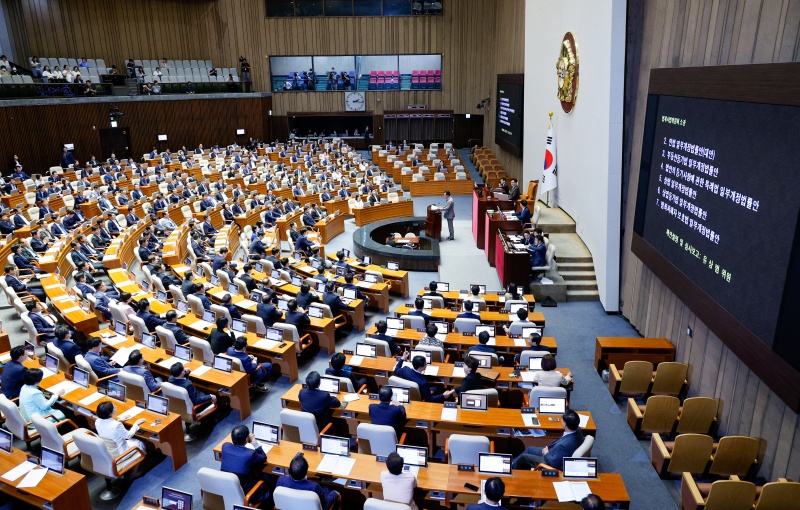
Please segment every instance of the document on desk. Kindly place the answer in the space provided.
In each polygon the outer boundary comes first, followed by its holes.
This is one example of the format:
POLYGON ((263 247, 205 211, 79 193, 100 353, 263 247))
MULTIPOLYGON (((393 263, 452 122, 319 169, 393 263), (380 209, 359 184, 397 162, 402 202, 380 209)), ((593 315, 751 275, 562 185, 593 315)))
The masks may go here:
POLYGON ((8 353, 0 354, 0 362, 5 363, 9 361, 10 361, 11 357, 10 352, 8 353))
POLYGON ((364 358, 363 356, 358 355, 354 355, 350 357, 349 365, 354 366, 360 366, 364 358))
POLYGON ((115 346, 127 340, 127 338, 123 336, 114 335, 104 339, 104 343, 105 343, 110 346, 115 346))
POLYGON ((318 472, 335 474, 341 476, 348 476, 355 463, 355 458, 326 454, 323 457, 316 470, 318 472))
POLYGON ((587 482, 574 482, 564 481, 562 482, 552 482, 557 495, 559 502, 580 501, 585 497, 592 494, 587 482))
POLYGON ((280 342, 268 339, 262 339, 255 343, 253 347, 266 350, 272 350, 279 346, 280 342))
POLYGON ((23 488, 36 487, 41 481, 48 472, 48 468, 42 468, 36 467, 35 469, 31 469, 22 480, 18 483, 17 487, 18 489, 23 488))
POLYGON ((437 376, 439 371, 440 366, 428 365, 427 365, 424 372, 424 375, 429 376, 437 376))
POLYGON ((96 392, 92 394, 79 401, 79 404, 84 406, 88 406, 97 401, 101 399, 106 395, 101 394, 103 393, 96 392))
POLYGON ((59 390, 63 389, 65 395, 76 389, 80 388, 81 386, 71 381, 64 381, 48 388, 47 391, 52 394, 56 394, 59 390))
POLYGON ((464 378, 467 376, 463 367, 454 367, 452 373, 452 377, 455 378, 464 378))
POLYGON ((203 365, 191 371, 191 374, 198 377, 201 376, 210 370, 212 370, 210 366, 203 365))
POLYGON ((118 415, 117 418, 120 421, 126 421, 136 416, 146 409, 141 408, 137 406, 135 406, 118 415))
POLYGON ((520 371, 520 377, 522 381, 527 382, 532 382, 534 381, 535 371, 520 371))
POLYGON ((211 323, 206 321, 200 320, 196 321, 190 325, 191 328, 197 330, 202 330, 209 329, 215 325, 211 323))
POLYGON ((514 341, 514 346, 517 347, 525 347, 527 346, 526 339, 522 338, 515 338, 514 341))
POLYGON ((37 465, 26 460, 26 461, 20 464, 14 468, 0 476, 1 479, 7 480, 11 482, 15 481, 33 469, 37 467, 37 465))
POLYGON ((171 366, 178 362, 184 363, 182 362, 185 361, 175 357, 171 357, 158 363, 158 365, 164 368, 169 369, 171 368, 171 366))
POLYGON ((579 426, 582 428, 586 427, 588 424, 590 416, 586 415, 578 414, 579 418, 579 426))
POLYGON ((524 424, 529 427, 539 427, 540 423, 538 418, 536 414, 532 413, 525 413, 521 415, 524 424))
POLYGON ((235 304, 239 306, 250 309, 251 308, 255 308, 256 304, 255 302, 248 299, 244 299, 235 304))
POLYGON ((40 367, 40 369, 43 373, 43 379, 45 379, 52 376, 56 374, 56 373, 44 367, 40 367))
POLYGON ((120 347, 117 351, 110 359, 110 361, 115 363, 120 366, 124 366, 128 361, 130 353, 136 348, 134 347, 120 347))
POLYGON ((67 309, 61 311, 62 314, 66 314, 75 312, 80 311, 83 309, 79 306, 74 306, 76 307, 71 307, 67 309))
POLYGON ((346 393, 343 398, 344 402, 351 402, 359 400, 359 395, 356 393, 346 393))
POLYGON ((443 407, 441 415, 441 421, 455 422, 458 418, 458 408, 449 408, 443 407))

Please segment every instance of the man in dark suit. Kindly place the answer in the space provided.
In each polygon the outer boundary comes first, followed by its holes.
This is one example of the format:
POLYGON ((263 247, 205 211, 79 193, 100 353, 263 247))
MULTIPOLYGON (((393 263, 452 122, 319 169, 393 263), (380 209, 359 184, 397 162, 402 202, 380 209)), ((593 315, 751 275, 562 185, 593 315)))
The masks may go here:
POLYGON ((32 237, 30 243, 32 249, 37 253, 43 253, 47 251, 48 247, 48 242, 45 238, 45 233, 44 229, 39 229, 32 237))
POLYGON ((264 480, 264 485, 250 498, 250 502, 265 501, 269 498, 269 493, 266 489, 266 474, 262 472, 268 458, 261 445, 245 425, 236 425, 231 434, 231 442, 222 444, 221 471, 235 474, 238 478, 242 489, 245 494, 249 493, 259 480, 264 480), (248 449, 247 445, 253 447, 248 449))
POLYGON ((208 237, 212 237, 219 232, 213 227, 210 219, 208 215, 206 215, 202 218, 204 219, 202 226, 203 234, 208 237))
POLYGON ((529 209, 527 206, 528 203, 527 200, 522 200, 520 203, 521 209, 513 214, 516 217, 520 220, 522 226, 531 223, 531 214, 529 209))
POLYGON ((444 299, 443 295, 437 292, 438 286, 437 282, 432 280, 429 284, 429 291, 423 294, 423 296, 427 296, 440 297, 444 299))
POLYGON ((155 314, 151 313, 150 306, 148 299, 141 299, 137 304, 137 311, 136 315, 144 321, 145 325, 150 333, 154 333, 156 327, 164 325, 166 321, 155 314))
POLYGON ((246 351, 247 343, 246 337, 240 335, 235 341, 233 346, 229 347, 226 352, 227 356, 234 358, 239 360, 244 371, 250 375, 250 383, 255 385, 259 391, 266 393, 268 390, 266 387, 266 381, 269 377, 272 367, 272 363, 266 362, 259 364, 254 356, 249 355, 246 351))
POLYGON ((567 410, 562 417, 562 424, 564 428, 564 434, 549 445, 544 447, 529 447, 512 461, 512 469, 532 469, 542 462, 558 470, 563 469, 563 459, 572 455, 583 442, 583 434, 579 427, 580 420, 574 410, 567 410))
POLYGON ((304 283, 300 286, 300 290, 296 297, 299 308, 303 309, 308 310, 310 304, 315 302, 319 302, 319 298, 315 295, 310 292, 310 287, 307 283, 304 283))
POLYGON ((423 313, 424 305, 424 301, 421 297, 417 297, 414 302, 415 306, 415 310, 408 312, 408 315, 415 316, 419 316, 423 318, 426 326, 430 323, 430 315, 423 313))
POLYGON ((380 388, 378 395, 381 403, 369 405, 369 414, 372 424, 390 426, 394 428, 399 438, 402 434, 403 428, 406 422, 406 413, 404 405, 392 404, 393 391, 389 386, 384 386, 380 388))
POLYGON ((487 479, 484 489, 484 499, 486 500, 481 503, 467 505, 466 510, 505 510, 505 508, 501 506, 501 502, 505 489, 505 485, 501 478, 497 477, 494 477, 487 479))
POLYGON ((321 506, 323 510, 330 510, 339 505, 341 501, 341 497, 339 493, 307 479, 308 464, 301 451, 290 461, 289 474, 280 476, 277 481, 276 487, 285 487, 293 489, 314 492, 319 497, 321 506))
POLYGON ((262 238, 267 234, 264 231, 260 236, 253 241, 250 246, 249 253, 251 255, 257 255, 263 258, 267 258, 266 251, 268 246, 262 238))
POLYGON ((325 284, 325 291, 323 295, 323 304, 327 305, 330 307, 332 315, 335 317, 342 314, 343 310, 347 310, 347 305, 342 301, 340 297, 335 291, 335 286, 334 282, 330 281, 325 284))
POLYGON ((38 281, 34 284, 33 283, 29 284, 30 277, 21 279, 18 274, 18 270, 16 266, 12 264, 7 264, 4 269, 5 271, 5 278, 6 284, 18 294, 28 293, 34 296, 40 301, 44 302, 46 299, 46 293, 41 287, 38 281))
POLYGON ((27 370, 23 363, 28 357, 24 345, 17 345, 10 349, 10 360, 6 362, 0 381, 0 391, 9 399, 14 399, 19 397, 20 391, 24 383, 24 375, 27 370))
POLYGON ((242 268, 242 273, 237 277, 242 280, 245 284, 248 292, 251 292, 257 288, 257 283, 254 278, 250 274, 252 270, 252 264, 248 263, 245 263, 242 268))
POLYGON ((210 310, 211 302, 205 294, 205 287, 201 284, 194 284, 192 293, 200 300, 204 310, 210 310))
POLYGON ((480 320, 480 315, 473 312, 474 303, 470 300, 466 300, 464 303, 464 312, 460 313, 456 318, 462 318, 475 319, 480 320))
POLYGON ((367 300, 367 297, 362 293, 357 285, 353 283, 354 279, 354 273, 349 271, 344 275, 345 282, 342 286, 343 289, 351 289, 356 291, 356 298, 358 299, 367 300))
POLYGON ((296 326, 298 334, 301 338, 304 335, 307 328, 310 324, 310 318, 306 313, 297 311, 298 304, 296 299, 290 299, 288 302, 288 309, 286 312, 285 323, 296 326))
POLYGON ((181 345, 185 345, 189 343, 189 338, 179 325, 177 324, 178 316, 176 310, 169 310, 165 316, 166 322, 161 326, 164 328, 172 332, 176 342, 181 345))
POLYGON ((55 321, 49 318, 44 316, 42 307, 39 302, 31 300, 25 303, 29 318, 30 318, 36 330, 36 334, 42 336, 37 340, 40 342, 52 342, 55 338, 54 334, 55 328, 55 321))
MULTIPOLYGON (((85 356, 85 360, 89 363, 92 369, 98 378, 107 377, 118 373, 121 369, 114 362, 110 362, 106 357, 102 356, 101 351, 102 347, 100 338, 94 337, 88 339, 87 344, 88 350, 85 356)), ((118 378, 114 377, 109 380, 114 382, 118 382, 118 378)))
POLYGON ((210 402, 216 405, 216 395, 208 395, 198 391, 190 381, 186 378, 189 374, 189 370, 185 369, 182 363, 176 362, 170 369, 171 375, 168 382, 186 389, 193 405, 208 403, 210 402))
POLYGON ((467 353, 468 356, 470 352, 485 353, 489 353, 493 354, 496 353, 495 349, 487 344, 490 339, 489 333, 486 331, 481 331, 478 337, 479 344, 470 347, 467 353))
POLYGON ((25 270, 25 274, 41 273, 40 269, 29 262, 27 258, 22 254, 22 246, 19 244, 13 244, 11 247, 12 256, 14 263, 19 270, 25 270))
POLYGON ((394 338, 386 334, 388 328, 387 324, 385 320, 381 320, 376 323, 376 328, 377 332, 371 336, 373 338, 385 341, 389 346, 392 355, 396 355, 401 351, 401 347, 397 345, 394 338))
POLYGON ((413 369, 403 365, 410 355, 407 350, 399 359, 393 371, 395 376, 417 383, 422 399, 427 402, 443 402, 444 398, 443 394, 437 394, 430 385, 426 377, 423 375, 427 364, 425 357, 419 355, 414 357, 412 361, 413 369))
POLYGON ((15 227, 14 223, 10 220, 7 212, 3 212, 0 216, 0 234, 5 235, 11 234, 15 231, 17 227, 15 227))
POLYGON ((212 329, 207 338, 208 341, 214 354, 222 354, 226 352, 228 348, 234 345, 235 339, 234 333, 231 331, 226 331, 228 324, 228 320, 226 316, 221 316, 216 319, 216 327, 212 329))
POLYGON ((510 183, 511 183, 508 195, 510 201, 514 201, 519 200, 520 196, 520 190, 516 179, 511 179, 510 183))
POLYGON ((340 401, 326 392, 319 389, 321 379, 320 374, 316 371, 311 371, 306 378, 306 388, 301 389, 298 396, 302 411, 314 414, 319 430, 321 430, 331 421, 332 413, 332 409, 340 407, 340 401))
POLYGON ((367 378, 365 377, 359 378, 353 375, 351 371, 345 371, 344 368, 346 359, 344 354, 340 352, 333 355, 330 360, 330 365, 326 370, 325 374, 332 376, 345 378, 350 380, 353 386, 354 391, 358 391, 363 386, 367 384, 367 378))
POLYGON ((446 391, 443 394, 445 398, 449 398, 453 396, 458 400, 462 392, 467 392, 473 390, 479 390, 484 388, 483 380, 482 376, 478 373, 479 363, 477 359, 469 356, 465 359, 464 368, 466 375, 460 386, 446 391))
POLYGON ((192 269, 187 269, 183 274, 183 279, 180 286, 182 293, 185 297, 192 293, 194 285, 193 279, 194 275, 191 270, 192 269))
POLYGON ((271 327, 276 322, 280 321, 283 317, 282 313, 274 306, 277 299, 274 295, 268 298, 263 302, 258 304, 255 315, 261 318, 265 326, 271 327))
POLYGON ((75 364, 75 356, 84 354, 81 349, 72 339, 72 333, 67 325, 59 325, 55 327, 55 339, 52 344, 59 349, 60 349, 64 356, 69 362, 71 364, 75 364))
POLYGON ((23 215, 23 210, 22 206, 16 206, 15 213, 13 217, 13 222, 16 228, 20 228, 26 226, 30 224, 29 220, 23 215))

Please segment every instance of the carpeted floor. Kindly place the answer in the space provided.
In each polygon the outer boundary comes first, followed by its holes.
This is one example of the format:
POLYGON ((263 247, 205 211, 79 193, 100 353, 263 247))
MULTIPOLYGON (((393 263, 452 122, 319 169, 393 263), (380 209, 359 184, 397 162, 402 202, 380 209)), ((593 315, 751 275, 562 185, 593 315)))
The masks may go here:
MULTIPOLYGON (((599 302, 560 303, 558 307, 543 309, 547 319, 546 335, 556 337, 559 346, 558 363, 573 370, 576 382, 571 402, 572 408, 592 411, 598 430, 593 455, 598 457, 601 471, 621 473, 632 501, 631 508, 645 510, 677 509, 679 500, 675 482, 661 482, 650 464, 647 443, 639 443, 626 424, 623 403, 616 404, 593 367, 595 336, 637 336, 636 332, 622 316, 606 315, 599 302)), ((211 450, 240 422, 239 413, 233 412, 215 425, 206 428, 196 441, 187 445, 189 463, 177 472, 173 472, 170 460, 152 457, 147 474, 131 484, 124 495, 111 502, 104 502, 98 499, 105 483, 98 477, 90 476, 89 483, 93 509, 134 509, 144 494, 159 497, 163 484, 196 494, 194 508, 203 508, 199 500, 200 488, 195 474, 202 467, 219 468, 211 450)), ((442 263, 439 276, 431 272, 413 272, 408 276, 412 294, 432 280, 448 281, 457 288, 464 288, 471 283, 486 283, 489 289, 500 288, 496 272, 486 263, 484 253, 475 247, 471 231, 471 197, 455 197, 456 210, 455 241, 442 243, 442 263)), ((255 420, 277 423, 277 416, 281 408, 279 396, 295 382, 284 377, 270 384, 271 390, 267 396, 254 399, 252 403, 252 415, 245 423, 249 425, 255 420)), ((11 333, 12 344, 21 343, 24 336, 18 319, 10 308, 2 308, 0 318, 11 333)), ((301 360, 299 370, 301 380, 312 370, 325 371, 329 354, 321 351, 314 358, 301 360)), ((325 248, 328 253, 343 247, 352 248, 352 235, 356 228, 353 220, 346 220, 344 234, 333 239, 325 248)), ((422 197, 414 199, 416 215, 424 215, 425 208, 430 202, 443 201, 438 197, 422 197)), ((337 349, 352 348, 363 334, 352 334, 337 343, 337 349)), ((367 312, 367 326, 384 315, 367 312)), ((475 173, 465 153, 462 158, 468 168, 475 173)), ((405 301, 394 297, 390 309, 405 301)))

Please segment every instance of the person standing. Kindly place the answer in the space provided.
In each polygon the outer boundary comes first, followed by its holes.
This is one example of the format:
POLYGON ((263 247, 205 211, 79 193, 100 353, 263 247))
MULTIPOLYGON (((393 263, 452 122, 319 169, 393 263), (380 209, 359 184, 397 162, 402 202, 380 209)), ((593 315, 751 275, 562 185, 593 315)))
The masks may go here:
POLYGON ((443 218, 447 220, 447 223, 449 231, 449 236, 446 240, 454 240, 454 232, 453 221, 455 216, 454 209, 454 202, 451 196, 450 191, 445 191, 444 195, 445 197, 445 204, 443 208, 443 218))

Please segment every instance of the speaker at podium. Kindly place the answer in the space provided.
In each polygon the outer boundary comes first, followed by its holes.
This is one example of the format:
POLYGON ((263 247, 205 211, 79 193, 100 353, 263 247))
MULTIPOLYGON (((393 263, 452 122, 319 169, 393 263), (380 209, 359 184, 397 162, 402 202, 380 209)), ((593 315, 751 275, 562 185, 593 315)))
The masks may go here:
POLYGON ((427 213, 425 226, 426 236, 432 239, 438 239, 440 240, 442 228, 442 209, 434 205, 429 205, 427 208, 427 213))

